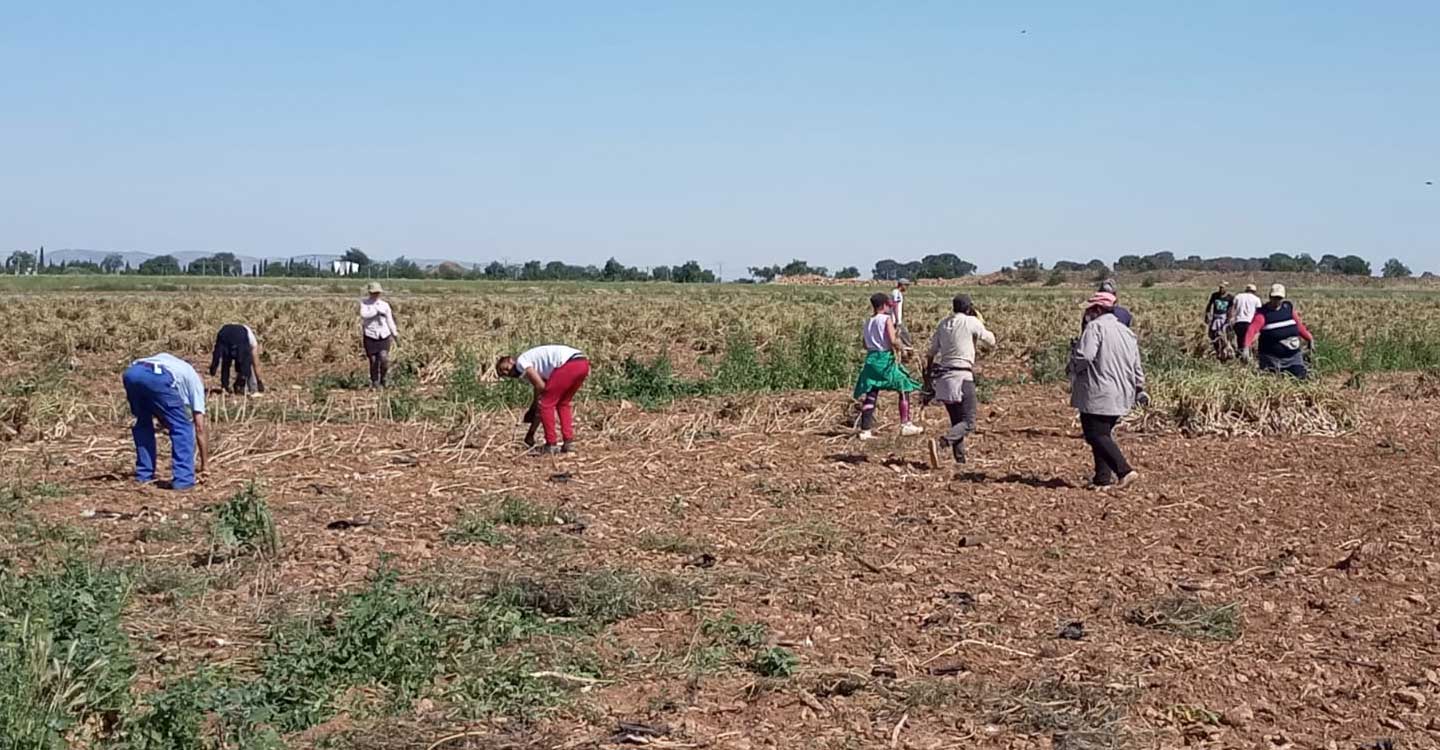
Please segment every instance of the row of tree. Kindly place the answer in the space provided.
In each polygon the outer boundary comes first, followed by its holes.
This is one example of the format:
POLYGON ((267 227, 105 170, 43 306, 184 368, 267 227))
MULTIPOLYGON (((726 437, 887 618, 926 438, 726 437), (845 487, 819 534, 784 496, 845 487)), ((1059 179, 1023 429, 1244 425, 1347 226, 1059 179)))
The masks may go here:
MULTIPOLYGON (((373 261, 359 248, 350 248, 334 266, 320 263, 319 256, 281 261, 259 261, 246 268, 242 260, 227 251, 195 259, 183 266, 174 255, 149 257, 135 268, 119 253, 108 254, 101 262, 77 261, 46 264, 42 247, 38 254, 19 250, 6 257, 5 272, 13 274, 103 273, 108 274, 294 277, 362 276, 380 278, 406 278, 608 281, 670 281, 682 283, 714 283, 717 275, 692 260, 678 266, 658 266, 647 269, 624 265, 612 257, 602 267, 533 260, 515 265, 494 261, 483 267, 447 262, 427 268, 403 256, 389 261, 373 261)), ((1167 251, 1145 255, 1129 254, 1119 257, 1114 266, 1114 273, 1149 273, 1175 270, 1226 273, 1319 273, 1358 276, 1372 275, 1371 263, 1358 256, 1325 254, 1318 260, 1305 253, 1294 255, 1278 252, 1262 258, 1217 257, 1209 259, 1194 255, 1181 259, 1167 251)), ((917 261, 902 262, 887 258, 877 262, 872 269, 873 279, 891 281, 901 278, 960 278, 973 274, 978 266, 951 253, 928 254, 917 261)), ((830 276, 830 270, 797 258, 784 265, 749 267, 748 272, 755 279, 766 283, 780 276, 830 276)), ((1112 269, 1098 258, 1085 262, 1061 260, 1051 266, 1050 283, 1063 283, 1066 274, 1086 273, 1098 278, 1112 274, 1112 269)), ((1041 280, 1046 266, 1032 256, 1001 269, 1004 274, 1026 284, 1041 280)), ((1398 259, 1389 259, 1380 272, 1385 278, 1408 278, 1413 272, 1398 259)), ((852 265, 835 272, 834 279, 855 279, 862 274, 852 265)))

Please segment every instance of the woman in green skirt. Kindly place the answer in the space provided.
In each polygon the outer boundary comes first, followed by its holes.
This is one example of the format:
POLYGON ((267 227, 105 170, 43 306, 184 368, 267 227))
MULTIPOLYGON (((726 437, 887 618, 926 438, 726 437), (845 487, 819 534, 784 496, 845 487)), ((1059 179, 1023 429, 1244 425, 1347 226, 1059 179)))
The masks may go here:
POLYGON ((902 436, 921 435, 923 428, 911 422, 908 394, 920 390, 921 385, 906 372, 900 362, 900 342, 896 332, 894 319, 889 313, 892 298, 884 293, 876 293, 870 297, 873 314, 864 327, 863 336, 867 354, 853 393, 855 399, 862 399, 859 439, 864 440, 873 439, 872 431, 875 410, 881 390, 895 391, 899 394, 900 432, 902 436))

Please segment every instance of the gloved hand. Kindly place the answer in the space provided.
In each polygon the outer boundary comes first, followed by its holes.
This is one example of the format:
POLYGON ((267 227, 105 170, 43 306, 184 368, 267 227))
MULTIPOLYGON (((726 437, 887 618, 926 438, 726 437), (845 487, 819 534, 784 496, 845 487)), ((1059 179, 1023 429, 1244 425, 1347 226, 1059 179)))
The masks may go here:
POLYGON ((1136 404, 1140 407, 1148 407, 1151 401, 1147 391, 1141 390, 1136 393, 1136 404))

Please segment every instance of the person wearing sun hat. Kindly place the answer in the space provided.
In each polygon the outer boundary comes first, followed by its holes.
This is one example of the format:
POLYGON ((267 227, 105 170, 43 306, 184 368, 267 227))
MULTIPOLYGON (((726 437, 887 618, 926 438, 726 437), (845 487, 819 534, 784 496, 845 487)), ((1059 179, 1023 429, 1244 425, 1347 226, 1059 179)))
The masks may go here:
POLYGON ((1283 284, 1275 283, 1270 288, 1268 301, 1256 313, 1248 329, 1244 347, 1247 352, 1258 340, 1258 358, 1260 370, 1264 372, 1286 373, 1298 379, 1305 380, 1308 376, 1308 370, 1305 360, 1305 349, 1314 350, 1314 338, 1301 319, 1292 302, 1287 299, 1287 290, 1283 284))
POLYGON ((379 282, 372 281, 365 286, 366 297, 360 301, 360 316, 362 348, 368 362, 371 388, 385 387, 389 367, 391 346, 399 337, 398 323, 388 302, 382 298, 384 291, 379 282))
POLYGON ((1092 450, 1095 471, 1090 486, 1102 490, 1113 486, 1126 487, 1138 479, 1139 475, 1129 463, 1114 439, 1114 428, 1136 405, 1145 406, 1149 401, 1145 391, 1145 380, 1136 335, 1114 315, 1116 299, 1112 292, 1098 291, 1084 303, 1082 336, 1073 341, 1067 369, 1071 386, 1071 405, 1078 409, 1083 437, 1092 450))
POLYGON ((1246 337, 1252 321, 1256 313, 1263 303, 1257 293, 1257 286, 1253 283, 1247 283, 1243 292, 1235 296, 1228 314, 1228 319, 1233 330, 1235 339, 1235 348, 1242 359, 1248 359, 1248 351, 1245 346, 1246 337))

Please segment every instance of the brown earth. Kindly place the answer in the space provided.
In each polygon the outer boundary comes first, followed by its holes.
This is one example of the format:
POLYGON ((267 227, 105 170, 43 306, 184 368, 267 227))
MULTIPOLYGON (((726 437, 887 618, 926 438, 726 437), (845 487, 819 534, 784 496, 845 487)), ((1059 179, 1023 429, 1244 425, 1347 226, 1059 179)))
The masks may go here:
MULTIPOLYGON (((218 424, 218 459, 205 485, 185 494, 132 486, 125 478, 133 456, 120 415, 52 442, 9 446, 6 467, 72 490, 35 511, 50 521, 82 526, 98 535, 97 553, 116 561, 183 566, 201 537, 154 542, 156 525, 202 528, 207 509, 253 478, 263 483, 283 541, 278 562, 234 567, 231 584, 183 605, 139 594, 131 621, 143 671, 153 679, 174 663, 252 664, 273 618, 359 586, 384 554, 409 577, 467 577, 486 571, 631 570, 677 575, 703 592, 694 609, 644 614, 613 626, 597 647, 606 681, 575 692, 571 703, 535 725, 458 723, 428 703, 400 720, 339 719, 291 740, 302 747, 344 730, 340 747, 609 747, 622 720, 666 729, 651 747, 822 748, 1362 747, 1390 737, 1402 748, 1440 743, 1440 579, 1436 401, 1368 393, 1362 429, 1334 438, 1191 439, 1172 434, 1124 434, 1121 442, 1145 477, 1131 490, 1101 495, 1084 489, 1089 458, 1060 388, 1004 387, 982 415, 965 470, 928 470, 920 438, 857 443, 845 427, 846 399, 834 393, 694 401, 653 415, 624 405, 587 404, 581 412, 581 454, 556 458, 524 457, 511 419, 485 414, 447 426, 362 422, 308 424, 243 421, 218 424), (760 679, 736 664, 693 678, 681 665, 696 647, 701 620, 726 611, 769 627, 770 641, 799 655, 799 672, 789 679, 760 679), (441 536, 464 508, 481 508, 503 493, 522 496, 581 518, 581 525, 514 530, 515 542, 499 547, 450 545, 441 536), (1169 600, 1192 601, 1239 622, 1234 640, 1189 637, 1154 627, 1153 609, 1169 600), (357 517, 371 525, 328 531, 331 521, 357 517), (135 515, 86 519, 94 509, 135 515), (713 567, 695 566, 701 552, 714 555, 713 567), (684 541, 657 552, 656 538, 684 541)), ((944 415, 934 407, 923 416, 932 434, 944 415)))

